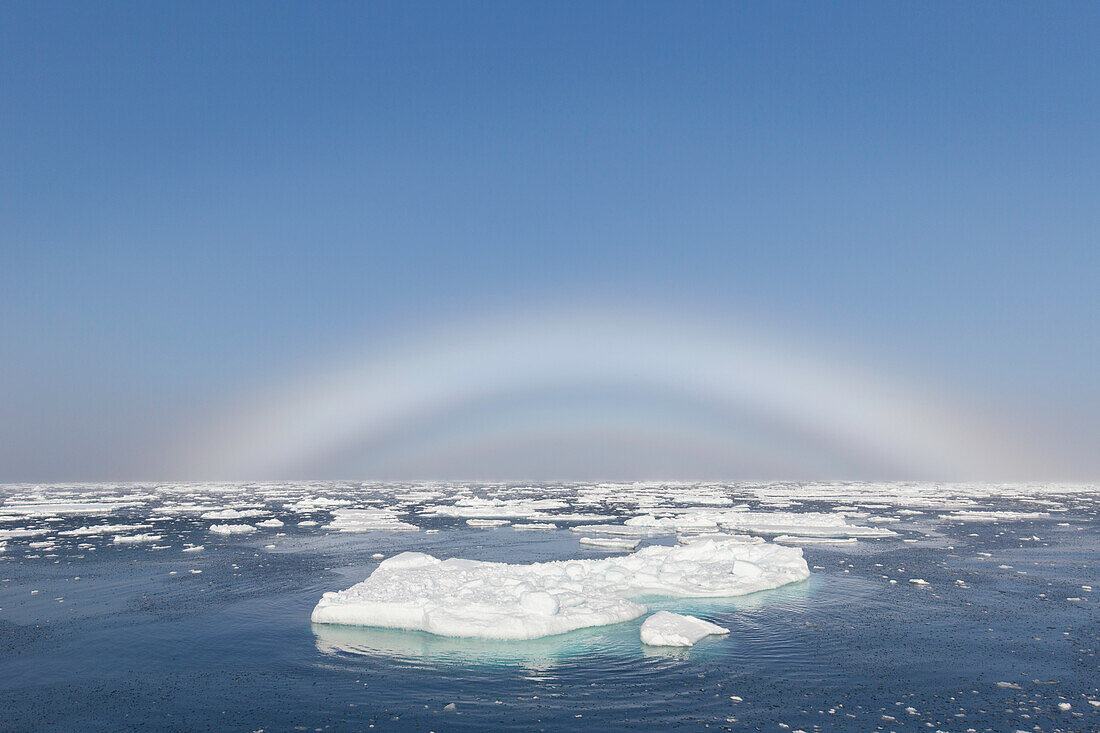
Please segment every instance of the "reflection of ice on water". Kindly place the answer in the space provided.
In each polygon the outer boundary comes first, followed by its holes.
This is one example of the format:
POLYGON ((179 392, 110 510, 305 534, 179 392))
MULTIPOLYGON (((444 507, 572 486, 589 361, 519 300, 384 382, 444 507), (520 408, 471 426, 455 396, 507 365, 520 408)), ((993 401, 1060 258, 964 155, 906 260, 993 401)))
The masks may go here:
POLYGON ((521 666, 535 671, 552 669, 563 659, 602 653, 622 653, 632 635, 636 637, 636 624, 622 624, 521 641, 506 641, 438 636, 426 632, 326 624, 312 624, 316 647, 322 654, 384 657, 414 663, 442 663, 521 666))

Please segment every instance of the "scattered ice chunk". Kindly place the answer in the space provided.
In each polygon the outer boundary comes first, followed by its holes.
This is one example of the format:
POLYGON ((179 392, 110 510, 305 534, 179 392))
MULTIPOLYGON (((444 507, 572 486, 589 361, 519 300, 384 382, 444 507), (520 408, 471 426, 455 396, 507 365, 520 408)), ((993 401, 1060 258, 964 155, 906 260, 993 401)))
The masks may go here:
POLYGON ((694 542, 687 545, 647 547, 627 556, 516 565, 454 558, 445 561, 419 552, 405 552, 383 561, 366 580, 344 591, 325 593, 311 614, 314 622, 421 630, 440 635, 505 639, 529 639, 633 619, 645 613, 646 607, 630 599, 649 594, 685 597, 721 597, 742 595, 806 579, 810 573, 799 548, 785 547, 758 540, 744 541, 727 539, 694 542), (557 611, 543 595, 526 596, 532 592, 553 597, 557 611))
POLYGON ((465 520, 467 525, 473 527, 489 528, 502 526, 510 524, 510 521, 505 519, 478 519, 474 518, 465 520))
POLYGON ((823 545, 836 545, 855 544, 858 540, 853 537, 844 538, 834 537, 813 537, 785 535, 776 536, 773 541, 781 544, 802 545, 810 544, 823 545))
POLYGON ((417 526, 399 520, 395 511, 387 509, 338 509, 333 512, 333 519, 329 524, 324 525, 323 529, 354 533, 374 531, 419 531, 417 526))
POLYGON ((83 526, 75 529, 62 531, 58 533, 61 536, 70 536, 77 537, 119 533, 141 529, 146 529, 152 527, 152 524, 105 524, 103 525, 83 526))
POLYGON ((693 616, 676 614, 666 611, 658 611, 645 620, 641 628, 640 635, 642 643, 652 646, 691 646, 708 635, 728 634, 730 630, 717 625, 697 618, 693 616))
POLYGON ((200 515, 200 519, 213 520, 222 520, 239 519, 252 517, 263 516, 266 512, 256 509, 237 510, 229 507, 228 509, 206 512, 200 515))
POLYGON ((210 532, 217 534, 229 535, 236 534, 245 534, 257 531, 254 526, 246 524, 213 524, 209 529, 210 532))
POLYGON ((284 522, 276 518, 272 518, 255 523, 257 527, 276 528, 284 526, 284 522))
POLYGON ((153 542, 160 540, 163 536, 148 533, 143 534, 129 535, 117 535, 113 537, 113 544, 135 544, 153 542))
POLYGON ((529 523, 516 523, 512 525, 512 529, 520 531, 556 530, 558 528, 556 524, 547 522, 531 522, 529 523))
POLYGON ((193 545, 183 548, 182 552, 198 552, 204 550, 204 545, 193 545))

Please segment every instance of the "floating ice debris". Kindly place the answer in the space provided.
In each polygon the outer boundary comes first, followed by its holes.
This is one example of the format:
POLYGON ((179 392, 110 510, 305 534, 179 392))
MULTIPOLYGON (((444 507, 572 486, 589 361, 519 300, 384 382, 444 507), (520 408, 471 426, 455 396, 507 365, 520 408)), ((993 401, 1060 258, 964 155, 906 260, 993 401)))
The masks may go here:
POLYGON ((298 526, 314 526, 318 525, 318 522, 313 520, 306 520, 298 522, 298 526))
POLYGON ((697 618, 693 616, 676 614, 666 611, 658 611, 645 620, 641 628, 640 635, 642 643, 652 646, 691 646, 708 635, 728 634, 730 630, 717 625, 697 618))
POLYGON ((554 509, 565 509, 569 507, 567 502, 557 499, 518 499, 514 500, 467 498, 459 501, 452 505, 439 505, 427 508, 421 513, 425 515, 462 518, 540 518, 545 516, 545 510, 554 509))
POLYGON ((814 512, 777 512, 743 511, 734 509, 723 511, 700 511, 666 517, 644 515, 628 519, 625 524, 632 527, 647 527, 665 530, 670 533, 703 529, 722 529, 774 535, 786 534, 800 536, 843 537, 892 537, 897 533, 885 528, 849 524, 843 514, 814 512))
POLYGON ((381 559, 385 557, 383 553, 377 552, 372 554, 372 559, 381 559))
POLYGON ((221 510, 206 512, 202 514, 199 518, 209 520, 220 520, 239 519, 252 517, 263 516, 266 512, 255 509, 240 510, 230 508, 221 510))
POLYGON ((182 552, 198 552, 204 550, 204 545, 192 545, 182 549, 182 552))
POLYGON ((500 519, 475 519, 467 519, 465 523, 469 526, 487 528, 503 526, 510 524, 510 520, 500 519))
POLYGON ((920 578, 912 578, 914 579, 909 579, 909 583, 917 585, 929 585, 928 581, 920 578))
POLYGON ((857 539, 853 537, 844 538, 832 537, 814 537, 785 535, 776 536, 773 541, 781 544, 802 545, 810 544, 821 545, 836 545, 853 544, 857 543, 857 539))
POLYGON ((214 524, 209 529, 210 532, 217 534, 231 535, 232 534, 244 534, 257 531, 255 527, 247 524, 214 524))
POLYGON ((333 512, 333 520, 322 528, 344 532, 395 531, 419 531, 417 526, 398 520, 395 511, 387 509, 338 509, 333 512))
POLYGON ((670 533, 664 528, 660 527, 625 525, 601 524, 587 524, 570 527, 570 531, 583 534, 595 534, 630 537, 648 537, 661 535, 670 533))
POLYGON ((1015 683, 1008 682, 1002 681, 996 683, 997 687, 1009 689, 1021 690, 1023 688, 1021 686, 1015 683))
POLYGON ((604 549, 617 550, 635 550, 641 539, 600 537, 582 537, 578 540, 580 544, 604 549))
POLYGON ((148 533, 143 534, 129 535, 116 535, 113 539, 113 544, 135 544, 153 542, 160 540, 163 536, 148 533))
POLYGON ((78 528, 57 533, 62 536, 72 536, 76 537, 118 533, 150 528, 151 524, 106 524, 102 525, 84 526, 78 528))
POLYGON ((533 522, 529 523, 517 523, 512 525, 513 530, 524 531, 551 530, 555 530, 558 528, 556 524, 545 522, 533 522))
POLYGON ((333 499, 325 497, 306 497, 294 503, 283 505, 286 509, 291 510, 297 513, 308 513, 319 510, 323 510, 346 506, 352 504, 351 500, 333 499))
POLYGON ((947 514, 941 515, 941 519, 975 522, 994 522, 1002 520, 1032 520, 1049 518, 1051 514, 1043 512, 992 511, 962 510, 947 514))
POLYGON ((742 595, 806 579, 810 575, 800 549, 772 544, 762 541, 710 540, 677 546, 650 546, 626 556, 517 565, 460 559, 441 560, 423 553, 405 552, 383 561, 366 580, 344 591, 325 593, 311 614, 314 622, 421 630, 440 635, 508 639, 528 639, 629 620, 644 614, 646 607, 630 599, 648 594, 685 597, 722 597, 742 595))
POLYGON ((13 529, 0 529, 0 540, 15 539, 37 536, 48 533, 49 529, 36 529, 17 528, 13 529))
POLYGON ((284 522, 276 518, 272 518, 255 523, 257 527, 276 528, 284 526, 284 522))
POLYGON ((27 517, 53 516, 63 514, 73 514, 90 515, 111 513, 119 509, 140 505, 143 501, 104 501, 82 502, 48 501, 0 505, 0 515, 27 517))
POLYGON ((1065 702, 1061 702, 1057 704, 1060 711, 1069 711, 1072 707, 1071 703, 1065 702))

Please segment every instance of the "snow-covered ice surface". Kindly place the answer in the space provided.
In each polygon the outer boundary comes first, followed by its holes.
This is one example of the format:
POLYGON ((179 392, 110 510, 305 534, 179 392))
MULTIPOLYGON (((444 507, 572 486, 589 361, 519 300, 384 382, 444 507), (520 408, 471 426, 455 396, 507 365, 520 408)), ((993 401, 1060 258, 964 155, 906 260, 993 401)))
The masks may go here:
POLYGON ((407 552, 383 561, 367 579, 344 591, 325 593, 311 614, 314 622, 420 630, 440 635, 500 639, 528 639, 630 620, 646 613, 647 607, 633 600, 647 595, 682 597, 731 597, 766 590, 806 579, 810 573, 800 550, 754 540, 745 541, 728 539, 675 546, 651 546, 626 556, 594 560, 572 560, 521 565, 451 558, 444 561, 423 553, 407 552))
POLYGON ((643 644, 653 646, 686 647, 692 646, 706 636, 728 634, 728 629, 692 616, 672 613, 667 611, 658 611, 646 619, 640 630, 640 638, 643 644))
POLYGON ((1100 493, 1095 486, 878 483, 664 483, 511 485, 457 483, 273 482, 269 483, 6 485, 0 492, 0 728, 18 730, 216 729, 439 730, 629 728, 805 730, 1100 731, 1100 682, 1097 671, 1097 559, 1100 555, 1100 493), (425 568, 443 612, 484 619, 486 609, 513 629, 575 621, 598 606, 645 611, 626 620, 523 640, 455 637, 410 630, 308 623, 322 594, 347 592, 408 551, 440 568, 463 565, 494 601, 474 610, 461 587, 425 568), (712 577, 687 591, 611 577, 624 563, 675 557, 728 543, 802 554, 811 574, 806 580, 739 596, 692 598, 712 577), (704 619, 730 631, 681 648, 643 644, 642 627, 662 611, 704 619), (553 579, 552 567, 590 568, 580 580, 553 579), (211 534, 211 525, 248 525, 245 534, 211 534), (610 550, 588 544, 583 539, 619 545, 610 550), (517 601, 522 623, 504 605, 517 601))

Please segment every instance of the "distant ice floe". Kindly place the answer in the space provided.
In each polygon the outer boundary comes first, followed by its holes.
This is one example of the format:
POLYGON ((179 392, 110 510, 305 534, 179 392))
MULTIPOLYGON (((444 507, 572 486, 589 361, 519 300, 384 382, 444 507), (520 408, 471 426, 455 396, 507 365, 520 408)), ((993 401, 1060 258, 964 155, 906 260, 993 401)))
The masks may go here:
POLYGON ((706 636, 728 634, 730 630, 717 625, 697 618, 693 616, 676 614, 666 611, 658 611, 646 619, 641 628, 640 635, 642 643, 652 646, 668 646, 681 647, 692 646, 706 636))
POLYGON ((278 528, 284 526, 284 522, 276 518, 272 518, 266 520, 260 521, 256 523, 256 527, 273 528, 278 528))
POLYGON ((201 515, 201 519, 210 520, 223 520, 240 519, 263 516, 267 513, 265 511, 254 509, 239 510, 231 508, 206 512, 201 515))
POLYGON ((463 518, 480 518, 484 519, 495 518, 541 518, 547 516, 545 510, 569 508, 569 503, 559 499, 517 499, 513 500, 491 499, 483 499, 474 497, 460 500, 452 505, 437 505, 426 509, 421 513, 428 516, 463 518))
POLYGON ((548 531, 558 529, 557 525, 553 523, 543 522, 533 522, 529 523, 516 523, 512 525, 512 529, 520 531, 548 531))
POLYGON ((155 542, 162 539, 162 535, 147 533, 143 534, 127 535, 115 535, 113 538, 113 544, 138 544, 155 542))
POLYGON ((256 531, 256 527, 246 524, 214 524, 208 529, 211 533, 227 535, 242 534, 252 533, 256 531))
POLYGON ((773 538, 773 541, 780 544, 799 545, 845 545, 857 543, 857 539, 853 537, 797 536, 787 535, 780 535, 773 538))
POLYGON ((103 525, 84 526, 70 530, 62 531, 58 533, 61 536, 68 536, 75 537, 90 536, 106 534, 113 534, 151 528, 152 524, 105 524, 103 525))
POLYGON ((643 515, 629 519, 625 522, 626 526, 664 530, 668 532, 734 530, 759 534, 774 535, 784 534, 805 537, 860 537, 864 538, 897 536, 894 531, 884 528, 850 524, 843 514, 815 512, 775 512, 730 510, 726 511, 701 511, 666 517, 643 515))
POLYGON ((326 529, 352 533, 375 531, 418 531, 418 526, 398 520, 395 511, 387 509, 339 509, 332 512, 333 520, 322 528, 326 529))
POLYGON ((366 580, 344 591, 325 593, 311 614, 313 622, 420 630, 445 636, 503 639, 529 639, 634 619, 646 613, 646 607, 632 599, 649 594, 679 597, 729 597, 765 590, 806 579, 810 572, 800 549, 753 540, 705 540, 677 546, 649 546, 627 556, 514 565, 462 559, 441 560, 420 552, 405 552, 383 561, 366 580))
POLYGON ((988 511, 966 510, 943 515, 940 518, 958 521, 981 522, 995 522, 1003 520, 1016 521, 1046 519, 1050 517, 1049 513, 1041 512, 997 511, 988 511))
POLYGON ((510 520, 502 519, 478 519, 474 518, 466 520, 466 524, 471 527, 490 528, 504 526, 511 524, 510 520))

